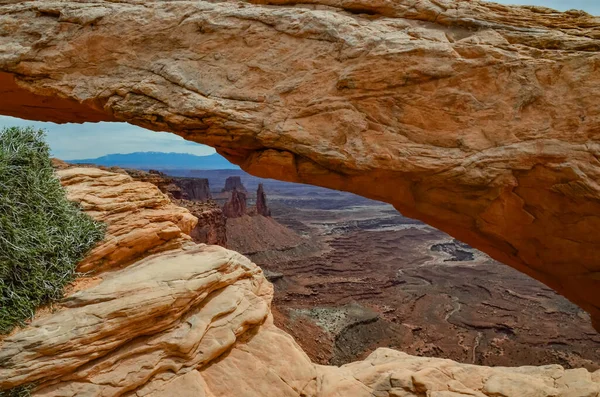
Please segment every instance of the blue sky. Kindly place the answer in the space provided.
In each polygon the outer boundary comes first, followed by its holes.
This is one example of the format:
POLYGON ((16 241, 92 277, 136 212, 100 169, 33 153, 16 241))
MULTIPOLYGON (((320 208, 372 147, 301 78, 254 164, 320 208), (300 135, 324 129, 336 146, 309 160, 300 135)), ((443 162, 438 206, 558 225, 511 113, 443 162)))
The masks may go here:
POLYGON ((600 16, 600 0, 496 0, 493 2, 512 5, 534 5, 543 6, 556 9, 560 11, 565 11, 571 9, 578 9, 583 10, 593 15, 600 16))
MULTIPOLYGON (((0 116, 0 128, 7 126, 32 126, 45 129, 47 133, 47 138, 54 156, 67 160, 93 158, 112 153, 127 153, 143 151, 155 151, 189 153, 199 155, 208 155, 215 152, 213 148, 184 140, 176 135, 172 134, 149 131, 126 123, 68 124, 59 125, 52 123, 46 123, 26 121, 5 116, 0 116)), ((563 11, 570 9, 581 9, 591 14, 600 16, 600 0, 496 0, 496 2, 504 4, 531 5, 540 5, 563 11)))
POLYGON ((46 130, 48 143, 51 147, 53 156, 64 160, 85 159, 96 158, 107 154, 116 153, 149 152, 149 151, 187 153, 198 155, 209 155, 216 152, 213 148, 185 140, 175 134, 151 131, 125 123, 108 123, 58 124, 43 122, 34 122, 0 115, 0 128, 11 126, 32 126, 46 130))

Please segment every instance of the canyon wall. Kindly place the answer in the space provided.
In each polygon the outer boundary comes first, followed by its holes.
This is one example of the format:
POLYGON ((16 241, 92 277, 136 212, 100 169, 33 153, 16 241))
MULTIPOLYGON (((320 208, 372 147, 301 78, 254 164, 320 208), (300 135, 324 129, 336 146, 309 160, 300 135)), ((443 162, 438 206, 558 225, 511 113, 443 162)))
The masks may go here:
POLYGON ((185 200, 175 200, 176 204, 189 210, 192 214, 198 218, 198 225, 191 231, 190 235, 196 243, 215 244, 223 247, 227 247, 227 219, 224 214, 222 209, 214 202, 201 202, 185 200))
POLYGON ((247 214, 247 203, 246 194, 234 188, 231 193, 229 200, 224 204, 223 208, 223 212, 226 218, 236 218, 241 217, 247 214))
POLYGON ((180 187, 185 194, 182 198, 193 201, 206 201, 212 199, 208 179, 202 178, 187 178, 173 177, 172 179, 176 185, 180 187))
MULTIPOLYGON (((190 211, 197 220, 195 227, 187 232, 196 243, 214 244, 225 247, 227 244, 226 219, 221 208, 215 202, 209 201, 211 197, 208 180, 201 178, 183 178, 171 177, 161 172, 152 170, 148 172, 132 169, 123 170, 113 166, 110 170, 127 174, 137 181, 148 182, 158 187, 161 192, 165 194, 177 205, 190 211)), ((60 168, 74 167, 61 161, 60 168)), ((55 163, 59 161, 55 159, 55 163)))
POLYGON ((258 186, 257 190, 256 199, 256 212, 260 215, 267 217, 271 217, 271 212, 267 205, 266 194, 264 190, 264 186, 261 182, 258 186))
POLYGON ((286 397, 417 397, 426 395, 432 397, 488 396, 493 397, 569 397, 594 396, 600 393, 600 371, 590 373, 584 369, 566 370, 557 365, 539 367, 497 368, 461 364, 448 360, 412 356, 385 348, 379 349, 364 360, 340 367, 314 365, 291 337, 273 325, 270 309, 273 290, 260 268, 238 253, 219 247, 193 243, 188 235, 196 221, 186 209, 175 207, 155 185, 134 180, 127 175, 93 168, 76 168, 57 171, 70 199, 79 203, 90 216, 106 222, 109 232, 105 239, 82 264, 87 273, 69 288, 65 299, 50 310, 41 310, 31 324, 0 340, 0 392, 28 388, 34 397, 116 396, 251 397, 277 396, 286 397), (131 255, 130 235, 147 249, 131 255), (111 266, 94 258, 99 258, 111 254, 111 266))
POLYGON ((230 192, 235 190, 246 193, 247 191, 243 184, 241 180, 241 177, 237 176, 231 176, 226 179, 226 180, 224 188, 223 187, 222 192, 230 192))
POLYGON ((506 6, 472 0, 309 0, 301 4, 291 0, 217 1, 33 1, 0 4, 0 114, 57 122, 126 121, 150 129, 174 132, 189 140, 209 144, 251 174, 345 190, 393 204, 401 213, 424 221, 549 285, 589 312, 600 330, 600 234, 600 107, 600 19, 579 11, 559 13, 546 8, 506 6))

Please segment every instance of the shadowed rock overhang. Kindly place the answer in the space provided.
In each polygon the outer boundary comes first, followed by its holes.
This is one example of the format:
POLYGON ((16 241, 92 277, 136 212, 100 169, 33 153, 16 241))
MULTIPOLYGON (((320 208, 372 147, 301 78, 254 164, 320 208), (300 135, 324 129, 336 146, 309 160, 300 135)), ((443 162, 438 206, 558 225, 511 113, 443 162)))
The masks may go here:
POLYGON ((512 7, 470 0, 307 0, 301 4, 291 1, 6 1, 0 2, 0 113, 30 119, 60 122, 125 121, 155 130, 170 131, 192 141, 208 144, 253 175, 344 190, 393 204, 403 214, 427 222, 552 287, 590 313, 596 328, 600 329, 600 39, 600 19, 579 11, 560 13, 541 7, 512 7))

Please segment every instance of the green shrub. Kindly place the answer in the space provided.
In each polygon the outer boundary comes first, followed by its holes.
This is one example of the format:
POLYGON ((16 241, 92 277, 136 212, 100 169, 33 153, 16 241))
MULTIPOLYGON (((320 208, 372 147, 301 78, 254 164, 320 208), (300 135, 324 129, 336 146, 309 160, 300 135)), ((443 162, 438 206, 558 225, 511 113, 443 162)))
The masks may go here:
POLYGON ((104 234, 104 225, 94 221, 68 200, 51 165, 49 148, 44 141, 44 132, 40 129, 11 127, 2 129, 0 133, 0 333, 7 333, 33 316, 38 306, 60 299, 63 295, 63 288, 75 278, 76 265, 104 234))
POLYGON ((1 391, 0 389, 0 397, 29 397, 31 394, 36 385, 34 384, 26 384, 28 385, 24 385, 20 386, 7 390, 1 391))

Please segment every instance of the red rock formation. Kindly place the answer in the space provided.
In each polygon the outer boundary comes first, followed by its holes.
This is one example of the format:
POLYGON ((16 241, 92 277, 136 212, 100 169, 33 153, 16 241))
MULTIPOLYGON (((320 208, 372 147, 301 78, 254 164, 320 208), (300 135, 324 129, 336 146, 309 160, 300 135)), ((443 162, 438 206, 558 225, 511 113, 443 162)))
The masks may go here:
MULTIPOLYGON (((166 193, 170 198, 180 199, 185 197, 185 192, 175 183, 174 179, 159 171, 154 170, 150 170, 147 172, 134 169, 123 169, 126 173, 136 180, 151 183, 159 188, 161 192, 166 193)), ((106 168, 114 172, 119 172, 120 168, 116 167, 109 168, 106 168)))
POLYGON ((241 192, 242 192, 246 193, 247 191, 243 184, 242 185, 241 177, 237 176, 231 176, 226 179, 226 181, 225 185, 221 192, 227 192, 232 191, 235 189, 241 192))
POLYGON ((217 2, 164 1, 147 3, 133 0, 84 2, 35 0, 2 2, 0 12, 0 114, 59 122, 108 121, 120 120, 156 130, 173 131, 190 140, 211 145, 229 159, 254 175, 345 190, 393 204, 402 214, 422 220, 549 285, 589 312, 600 330, 600 232, 600 135, 598 52, 600 48, 600 20, 583 12, 558 13, 542 7, 514 7, 473 0, 372 1, 368 0, 310 0, 302 9, 292 0, 217 2))
POLYGON ((271 217, 271 212, 267 205, 266 200, 266 195, 264 191, 264 188, 262 183, 261 182, 258 186, 257 192, 256 203, 256 212, 260 215, 267 217, 271 217))
POLYGON ((246 255, 252 256, 258 253, 264 253, 257 257, 262 259, 258 262, 256 258, 251 258, 257 262, 268 263, 262 258, 269 257, 268 253, 279 251, 285 252, 301 245, 304 241, 299 235, 292 230, 280 224, 272 218, 268 218, 263 216, 252 216, 246 215, 227 219, 227 226, 228 248, 246 255))
MULTIPOLYGON (((127 206, 133 192, 157 202, 167 199, 155 186, 133 180, 127 175, 89 168, 73 168, 60 171, 60 176, 70 197, 83 205, 84 210, 124 236, 137 236, 132 242, 163 243, 156 237, 162 233, 179 236, 183 243, 131 263, 129 256, 117 258, 101 277, 79 280, 77 290, 45 313, 37 316, 29 325, 0 340, 0 395, 24 395, 25 390, 12 388, 22 386, 33 389, 31 395, 49 397, 114 397, 132 394, 153 397, 189 396, 300 397, 413 397, 508 396, 571 397, 596 396, 600 390, 600 371, 591 373, 584 369, 566 370, 559 365, 513 368, 494 368, 457 363, 450 360, 412 356, 385 348, 378 349, 364 360, 339 367, 314 365, 289 335, 275 327, 270 312, 273 289, 259 267, 238 253, 215 246, 197 245, 185 238, 183 231, 193 225, 183 219, 193 218, 188 211, 168 203, 150 210, 143 219, 137 217, 138 206, 127 206), (119 210, 128 209, 125 217, 119 210)), ((101 245, 107 255, 117 252, 127 253, 133 246, 114 244, 115 236, 109 234, 101 245)))
MULTIPOLYGON (((208 180, 199 178, 184 178, 170 177, 159 171, 151 170, 147 172, 139 170, 127 169, 126 173, 137 180, 150 183, 156 186, 172 200, 177 205, 188 209, 198 220, 197 225, 188 233, 196 243, 201 243, 219 245, 225 247, 227 244, 226 219, 221 208, 215 203, 210 201, 210 194, 208 180), (193 201, 190 197, 194 197, 193 201)), ((71 166, 55 158, 54 163, 55 168, 66 168, 71 166)), ((112 171, 122 171, 114 166, 112 171)))
POLYGON ((246 195, 235 188, 233 188, 230 199, 226 202, 223 208, 223 213, 226 218, 235 218, 240 217, 246 214, 246 195))
POLYGON ((197 219, 186 209, 174 205, 168 197, 152 184, 135 180, 125 173, 116 173, 96 168, 74 166, 56 172, 66 190, 69 200, 78 202, 82 209, 92 215, 94 219, 107 223, 106 238, 94 248, 78 266, 80 272, 100 272, 132 262, 153 253, 180 248, 191 240, 189 235, 197 223, 197 219))
POLYGON ((174 183, 181 188, 181 190, 186 194, 182 198, 193 201, 206 201, 212 199, 210 191, 209 183, 208 179, 202 178, 190 178, 172 177, 174 183))
POLYGON ((227 232, 226 219, 222 209, 213 201, 202 202, 186 200, 175 200, 174 203, 189 210, 192 214, 198 218, 198 223, 195 228, 191 231, 190 235, 195 243, 201 243, 219 245, 223 247, 227 247, 227 232))

